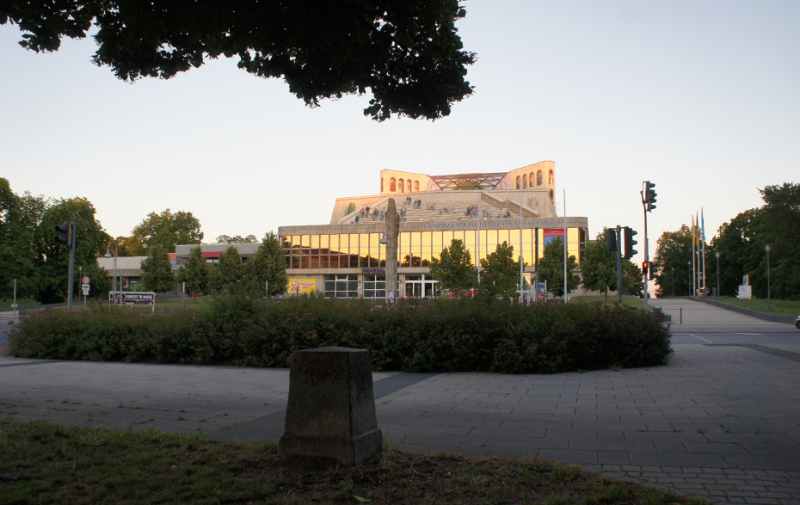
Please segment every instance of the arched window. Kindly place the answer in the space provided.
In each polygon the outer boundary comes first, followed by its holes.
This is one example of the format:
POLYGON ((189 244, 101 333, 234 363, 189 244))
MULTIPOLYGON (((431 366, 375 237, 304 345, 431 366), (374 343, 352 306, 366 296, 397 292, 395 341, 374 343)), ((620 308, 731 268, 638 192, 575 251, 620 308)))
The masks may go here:
POLYGON ((404 181, 403 179, 399 179, 399 181, 398 192, 402 193, 405 191, 404 186, 404 181))
POLYGON ((516 182, 516 187, 517 189, 521 189, 521 178, 518 176, 517 175, 516 182))
POLYGON ((549 185, 553 185, 554 181, 554 175, 552 170, 550 170, 549 173, 549 185))
POLYGON ((528 177, 525 173, 522 177, 522 179, 523 189, 527 188, 528 181, 528 177))
POLYGON ((543 175, 541 171, 539 171, 537 175, 537 185, 540 186, 543 184, 543 175))
POLYGON ((407 186, 406 184, 407 190, 408 192, 412 192, 412 182, 411 180, 407 180, 407 186))
POLYGON ((381 177, 380 190, 381 193, 385 192, 384 191, 384 179, 385 178, 381 177))
POLYGON ((535 185, 535 175, 532 171, 529 175, 529 181, 530 187, 534 187, 535 185))
POLYGON ((395 192, 396 190, 396 182, 395 178, 391 178, 390 180, 390 184, 389 188, 390 192, 395 192))
POLYGON ((419 181, 414 181, 414 191, 419 192, 419 181))

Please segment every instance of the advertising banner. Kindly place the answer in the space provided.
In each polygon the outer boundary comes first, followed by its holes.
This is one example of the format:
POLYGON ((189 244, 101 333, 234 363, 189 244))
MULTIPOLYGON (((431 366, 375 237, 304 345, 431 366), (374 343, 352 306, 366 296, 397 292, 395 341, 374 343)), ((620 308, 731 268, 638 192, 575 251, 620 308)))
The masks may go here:
POLYGON ((289 287, 288 294, 311 294, 316 292, 316 279, 289 279, 289 287))
POLYGON ((562 242, 564 241, 564 229, 563 228, 559 229, 544 229, 543 231, 544 241, 545 246, 550 243, 557 238, 561 238, 562 242))

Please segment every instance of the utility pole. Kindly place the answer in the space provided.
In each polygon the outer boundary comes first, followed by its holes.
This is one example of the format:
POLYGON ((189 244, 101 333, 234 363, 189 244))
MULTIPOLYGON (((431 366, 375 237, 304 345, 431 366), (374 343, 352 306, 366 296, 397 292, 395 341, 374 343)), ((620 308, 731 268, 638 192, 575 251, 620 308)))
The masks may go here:
MULTIPOLYGON (((656 208, 656 198, 657 194, 655 190, 655 184, 648 181, 644 181, 642 190, 640 193, 643 206, 644 220, 644 260, 649 269, 653 268, 649 261, 648 235, 647 228, 647 213, 652 211, 652 209, 656 208)), ((647 312, 648 306, 648 276, 647 272, 643 272, 644 280, 644 311, 647 312)))

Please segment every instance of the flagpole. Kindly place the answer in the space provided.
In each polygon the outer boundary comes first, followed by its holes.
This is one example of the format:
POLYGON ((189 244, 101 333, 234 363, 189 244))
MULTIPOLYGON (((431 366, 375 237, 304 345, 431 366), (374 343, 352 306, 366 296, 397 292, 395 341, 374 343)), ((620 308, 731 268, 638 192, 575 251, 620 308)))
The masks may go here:
POLYGON ((707 275, 706 266, 705 243, 705 233, 704 216, 703 209, 701 206, 701 214, 702 224, 701 228, 702 246, 702 258, 703 280, 702 284, 703 292, 703 296, 707 297, 706 285, 707 275))
POLYGON ((696 228, 694 218, 692 215, 692 240, 691 248, 692 264, 692 291, 691 296, 694 296, 696 292, 696 269, 695 246, 696 240, 695 236, 696 232, 696 228))

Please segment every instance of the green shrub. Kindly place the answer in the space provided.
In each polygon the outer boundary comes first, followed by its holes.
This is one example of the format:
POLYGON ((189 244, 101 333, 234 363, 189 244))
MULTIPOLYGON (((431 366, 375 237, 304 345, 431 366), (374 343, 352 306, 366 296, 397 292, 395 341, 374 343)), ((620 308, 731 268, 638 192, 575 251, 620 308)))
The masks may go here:
POLYGON ((85 313, 65 312, 29 317, 20 321, 9 334, 10 353, 19 357, 81 360, 240 365, 255 367, 288 367, 293 351, 330 345, 370 349, 374 370, 399 370, 416 372, 481 371, 508 373, 551 373, 568 371, 664 365, 671 355, 668 330, 657 317, 632 308, 605 308, 598 304, 537 304, 530 306, 492 299, 435 300, 428 303, 383 307, 359 300, 347 301, 310 297, 263 302, 251 299, 240 284, 229 284, 206 309, 145 316, 122 310, 95 310, 85 313))

